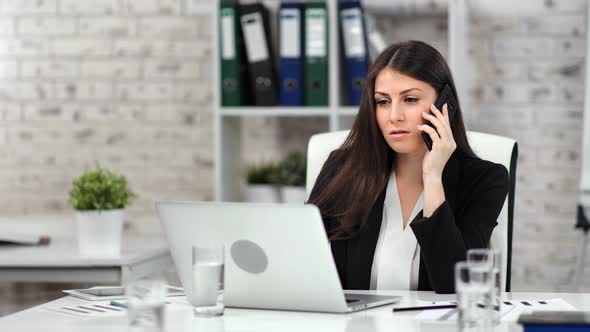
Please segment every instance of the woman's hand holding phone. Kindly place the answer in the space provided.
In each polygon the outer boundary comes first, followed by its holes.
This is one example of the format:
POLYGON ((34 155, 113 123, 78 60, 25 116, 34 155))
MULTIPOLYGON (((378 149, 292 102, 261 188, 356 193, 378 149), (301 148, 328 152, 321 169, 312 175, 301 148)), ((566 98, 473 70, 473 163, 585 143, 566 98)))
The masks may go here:
POLYGON ((424 197, 424 203, 423 216, 429 218, 438 207, 446 200, 442 180, 442 174, 444 167, 456 148, 456 145, 450 124, 449 111, 446 103, 442 106, 443 112, 439 110, 433 105, 431 105, 431 114, 423 112, 423 118, 429 121, 434 128, 426 124, 417 126, 423 133, 427 133, 432 140, 432 149, 426 152, 422 163, 423 173, 424 197))
POLYGON ((425 124, 417 126, 418 129, 427 133, 432 140, 432 150, 427 151, 422 163, 423 171, 423 179, 425 186, 431 181, 441 181, 444 167, 456 148, 456 143, 454 139, 450 123, 448 108, 446 102, 442 108, 442 112, 433 105, 430 108, 432 113, 422 112, 423 118, 431 123, 435 128, 425 124))

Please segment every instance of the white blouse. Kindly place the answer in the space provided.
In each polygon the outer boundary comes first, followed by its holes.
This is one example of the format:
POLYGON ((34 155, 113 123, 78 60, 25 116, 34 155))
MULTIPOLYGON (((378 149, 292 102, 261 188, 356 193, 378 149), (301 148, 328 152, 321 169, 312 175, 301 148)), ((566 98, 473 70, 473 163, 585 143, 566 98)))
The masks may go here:
MULTIPOLYGON (((415 236, 409 224, 403 229, 403 216, 395 176, 393 172, 387 185, 382 222, 371 271, 370 289, 375 290, 417 290, 418 286, 420 254, 420 249, 415 236)), ((423 208, 423 192, 418 199, 409 220, 411 222, 423 208)))

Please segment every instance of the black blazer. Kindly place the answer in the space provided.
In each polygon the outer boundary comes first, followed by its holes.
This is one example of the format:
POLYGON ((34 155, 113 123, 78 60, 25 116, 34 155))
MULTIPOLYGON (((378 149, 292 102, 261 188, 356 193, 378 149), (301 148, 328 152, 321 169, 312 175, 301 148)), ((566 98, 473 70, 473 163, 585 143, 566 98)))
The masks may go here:
MULTIPOLYGON (((433 213, 429 218, 423 217, 422 210, 410 224, 420 247, 419 290, 433 290, 438 293, 454 293, 454 267, 456 262, 465 260, 467 249, 488 247, 493 229, 497 224, 497 219, 509 190, 509 174, 503 165, 467 156, 456 150, 448 161, 443 171, 442 179, 446 200, 433 213)), ((386 187, 371 209, 366 225, 351 239, 331 241, 332 252, 343 288, 348 289, 369 289, 372 264, 381 226, 386 187)), ((325 162, 310 196, 310 200, 316 197, 335 174, 336 169, 328 169, 331 162, 325 162)), ((328 232, 337 221, 324 218, 324 225, 328 232)))

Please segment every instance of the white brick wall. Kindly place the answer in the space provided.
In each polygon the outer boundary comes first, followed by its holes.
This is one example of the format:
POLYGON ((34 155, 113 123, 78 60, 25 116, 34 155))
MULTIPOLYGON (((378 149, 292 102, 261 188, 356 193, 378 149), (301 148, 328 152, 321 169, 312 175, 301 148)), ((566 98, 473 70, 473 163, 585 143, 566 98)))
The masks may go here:
POLYGON ((187 13, 184 0, 43 0, 0 0, 0 195, 6 198, 0 202, 0 215, 15 215, 69 210, 67 196, 72 178, 97 160, 124 173, 141 198, 128 211, 131 219, 153 218, 152 201, 161 198, 210 199, 212 195, 212 148, 210 144, 212 133, 210 84, 204 83, 202 77, 210 78, 211 50, 208 38, 211 22, 206 13, 187 13))
POLYGON ((83 60, 80 64, 80 68, 81 76, 91 78, 106 79, 139 80, 142 71, 142 67, 140 61, 128 59, 123 60, 108 58, 110 59, 92 60, 83 60))
MULTIPOLYGON (((202 2, 194 0, 29 0, 0 0, 0 196, 0 215, 68 211, 67 195, 72 177, 96 161, 125 173, 140 197, 129 209, 130 219, 153 218, 152 201, 159 198, 182 199, 208 199, 212 198, 211 31, 211 14, 204 12, 202 2)), ((552 1, 525 0, 519 2, 501 1, 488 8, 484 1, 476 5, 486 13, 475 12, 470 25, 469 98, 473 104, 463 105, 468 128, 514 137, 519 141, 521 154, 519 158, 513 264, 513 284, 515 290, 570 290, 578 235, 573 228, 579 167, 583 97, 586 24, 584 0, 552 1)), ((305 149, 307 138, 313 133, 328 130, 326 118, 278 119, 251 118, 244 121, 243 143, 245 163, 276 159, 288 151, 305 149)), ((413 13, 409 15, 379 17, 377 22, 389 42, 420 38, 437 47, 444 55, 448 54, 447 20, 445 15, 413 13)))
MULTIPOLYGON (((467 109, 476 113, 468 117, 468 128, 515 137, 519 142, 520 154, 517 173, 513 265, 513 288, 520 290, 571 290, 579 233, 574 229, 576 200, 580 168, 584 90, 585 42, 586 28, 585 1, 572 0, 556 2, 522 1, 517 4, 520 9, 498 8, 496 14, 481 14, 471 18, 471 40, 477 40, 474 47, 484 44, 491 45, 490 51, 475 50, 470 57, 472 105, 467 109)), ((590 283, 583 285, 588 288, 590 283)))
POLYGON ((3 43, 6 42, 5 46, 0 47, 0 50, 5 49, 4 54, 7 55, 16 57, 41 56, 49 56, 51 53, 51 40, 35 37, 19 37, 18 39, 13 37, 15 39, 9 39, 7 38, 2 40, 3 43))
POLYGON ((157 14, 166 15, 176 15, 181 14, 182 6, 184 1, 180 0, 147 0, 139 1, 127 0, 123 2, 123 10, 130 14, 143 15, 157 14))
POLYGON ((103 15, 107 16, 119 14, 121 13, 120 8, 120 0, 95 0, 89 1, 67 0, 59 0, 59 5, 60 13, 67 15, 103 15))
POLYGON ((57 0, 45 0, 41 1, 35 0, 6 0, 2 2, 2 12, 10 15, 35 14, 57 14, 57 0))
POLYGON ((72 17, 18 17, 16 20, 16 32, 21 35, 55 36, 73 36, 76 30, 76 20, 72 17))
POLYGON ((57 39, 52 41, 52 55, 68 57, 82 57, 105 56, 111 56, 111 48, 112 40, 108 39, 90 39, 90 37, 78 37, 80 38, 57 39))
MULTIPOLYGON (((175 16, 173 17, 144 17, 139 19, 139 35, 150 38, 155 37, 176 37, 193 38, 198 36, 200 27, 210 29, 208 25, 201 26, 198 21, 190 17, 185 17, 175 16)), ((201 32, 202 35, 205 32, 201 32)))
MULTIPOLYGON (((22 60, 20 63, 20 77, 24 79, 43 78, 77 78, 79 71, 79 61, 64 60, 66 61, 58 60, 22 60)), ((13 67, 18 68, 15 62, 13 67)))
POLYGON ((78 22, 79 26, 79 34, 82 36, 110 36, 114 37, 129 36, 137 35, 137 21, 124 17, 81 17, 78 22))

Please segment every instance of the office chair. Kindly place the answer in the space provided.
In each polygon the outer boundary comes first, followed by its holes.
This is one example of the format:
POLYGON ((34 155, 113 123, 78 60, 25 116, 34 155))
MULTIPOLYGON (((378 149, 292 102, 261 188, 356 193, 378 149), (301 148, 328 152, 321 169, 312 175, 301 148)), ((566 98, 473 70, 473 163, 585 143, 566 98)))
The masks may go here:
MULTIPOLYGON (((578 202, 577 209, 577 219, 575 227, 576 229, 580 229, 583 233, 580 241, 576 265, 574 273, 574 286, 576 291, 580 291, 582 285, 584 266, 586 259, 586 254, 587 250, 589 233, 590 229, 590 222, 585 212, 585 208, 584 203, 578 202)), ((585 191, 581 194, 587 194, 585 191)))
MULTIPOLYGON (((510 186, 508 195, 497 220, 498 224, 494 229, 491 239, 491 247, 500 249, 502 253, 502 280, 505 280, 505 290, 510 291, 511 285, 512 242, 513 228, 513 220, 516 174, 516 166, 518 154, 518 146, 515 140, 505 137, 478 132, 468 131, 467 133, 469 142, 476 155, 483 159, 504 165, 509 172, 510 186)), ((308 198, 324 163, 332 151, 340 147, 348 135, 349 131, 346 130, 313 135, 308 142, 307 163, 306 195, 308 198)))

